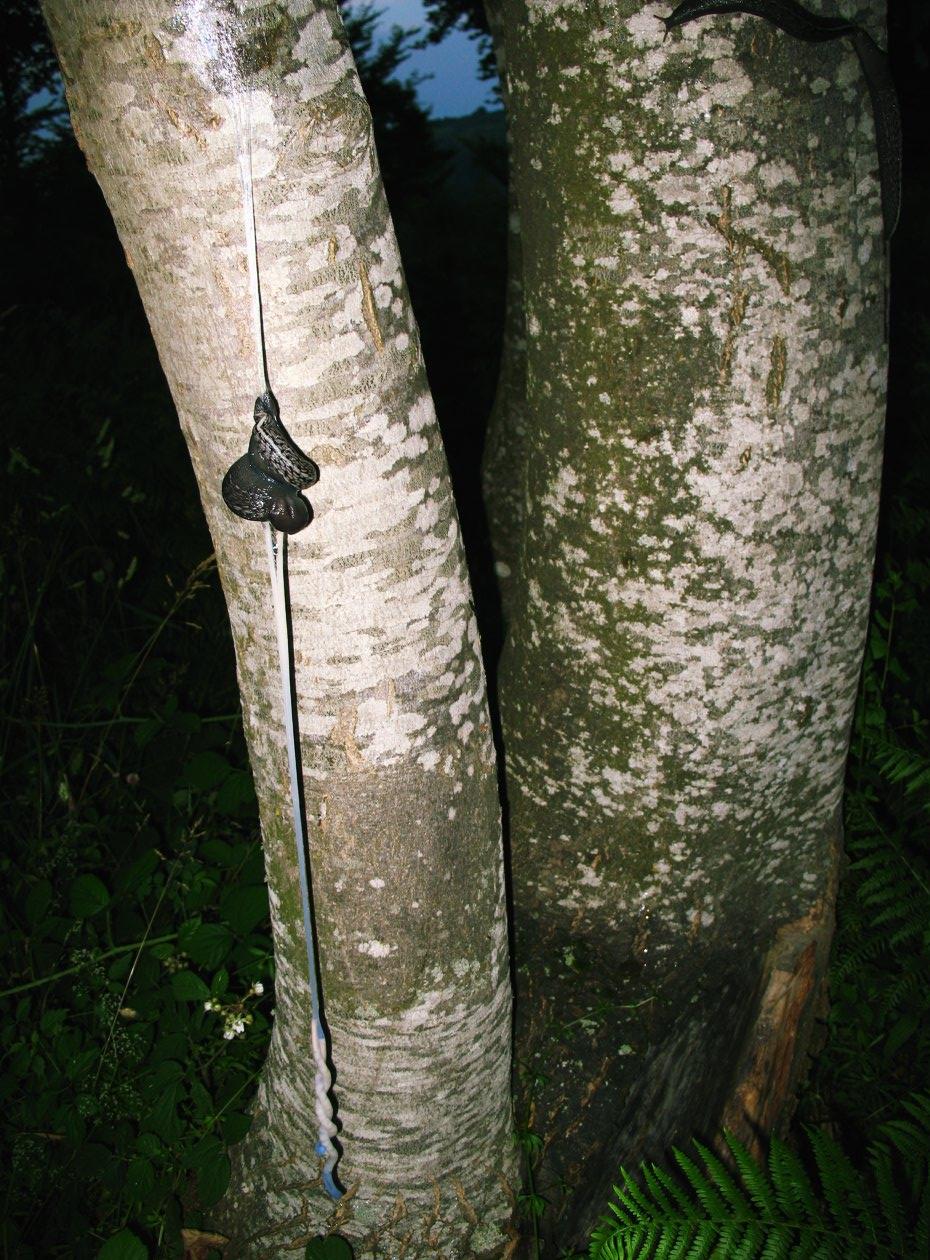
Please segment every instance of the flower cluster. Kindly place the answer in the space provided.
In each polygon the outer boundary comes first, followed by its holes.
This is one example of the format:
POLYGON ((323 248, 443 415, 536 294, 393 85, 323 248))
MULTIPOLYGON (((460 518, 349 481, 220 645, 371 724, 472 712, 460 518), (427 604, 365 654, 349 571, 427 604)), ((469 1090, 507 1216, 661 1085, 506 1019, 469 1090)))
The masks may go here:
POLYGON ((179 951, 161 959, 161 964, 169 974, 175 974, 187 968, 190 960, 187 954, 183 951, 179 951))
POLYGON ((252 984, 244 998, 226 1005, 214 996, 204 1001, 204 1011, 222 1014, 224 1023, 223 1039, 230 1040, 244 1035, 246 1029, 253 1021, 253 1017, 244 1007, 249 998, 260 996, 264 993, 264 986, 260 981, 252 984))

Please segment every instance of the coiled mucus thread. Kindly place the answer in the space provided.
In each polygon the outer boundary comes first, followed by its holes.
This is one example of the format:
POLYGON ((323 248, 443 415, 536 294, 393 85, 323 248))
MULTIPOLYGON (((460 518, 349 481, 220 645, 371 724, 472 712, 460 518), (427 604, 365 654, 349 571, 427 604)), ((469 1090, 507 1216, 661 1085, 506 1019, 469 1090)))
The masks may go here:
POLYGON ((338 1152, 333 1141, 338 1132, 330 1099, 332 1079, 326 1056, 326 1042, 322 1025, 318 1019, 314 1019, 311 1034, 315 1071, 315 1112, 318 1129, 316 1152, 324 1161, 321 1175, 324 1188, 333 1199, 340 1199, 342 1192, 335 1180, 334 1170, 338 1159, 338 1152))
POLYGON ((307 978, 311 1009, 311 1042, 314 1065, 314 1109, 318 1135, 315 1150, 323 1162, 321 1177, 325 1192, 334 1200, 343 1196, 334 1174, 340 1154, 333 1140, 338 1132, 331 1095, 332 1077, 327 1060, 327 1047, 317 967, 306 832, 301 795, 290 638, 288 626, 286 555, 287 536, 304 528, 312 518, 312 508, 299 492, 316 483, 320 475, 316 464, 297 447, 281 423, 278 406, 269 386, 264 331, 252 172, 250 131, 247 146, 242 139, 248 114, 243 94, 236 90, 232 102, 242 194, 242 208, 260 392, 253 407, 253 428, 247 452, 232 464, 222 482, 222 498, 233 513, 247 520, 264 521, 281 683, 291 802, 307 958, 307 978))
POLYGON ((290 664, 291 653, 287 622, 286 536, 277 539, 271 526, 266 523, 266 542, 273 599, 287 746, 291 801, 306 947, 308 987, 311 1006, 311 1044, 314 1063, 314 1104, 318 1136, 315 1151, 323 1159, 322 1180, 325 1191, 335 1200, 343 1195, 333 1174, 340 1155, 333 1140, 338 1132, 331 1096, 332 1076, 328 1065, 326 1038, 323 1022, 312 910, 312 897, 307 860, 307 840, 301 801, 294 709, 294 697, 290 664))

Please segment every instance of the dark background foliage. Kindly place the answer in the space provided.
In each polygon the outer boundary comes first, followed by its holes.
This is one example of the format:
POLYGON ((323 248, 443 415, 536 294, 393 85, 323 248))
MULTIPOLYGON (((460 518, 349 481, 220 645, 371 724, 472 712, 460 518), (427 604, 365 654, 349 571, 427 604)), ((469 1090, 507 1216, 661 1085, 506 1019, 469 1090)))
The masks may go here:
MULTIPOLYGON (((65 124, 50 48, 33 0, 8 0, 0 17, 0 330, 3 415, 8 444, 3 484, 0 716, 0 798, 6 826, 2 857, 0 1083, 4 1132, 0 1255, 20 1258, 177 1256, 181 1229, 221 1194, 228 1176, 227 1147, 247 1130, 247 1104, 264 1054, 273 1003, 273 970, 255 805, 242 737, 229 636, 191 469, 135 289, 102 199, 65 124)), ((930 733, 930 612, 928 409, 930 402, 930 324, 926 311, 928 186, 915 119, 928 69, 928 14, 917 1, 891 4, 891 45, 905 110, 907 155, 904 217, 893 247, 892 350, 887 460, 873 619, 856 719, 847 803, 849 869, 843 887, 829 1017, 798 1116, 859 1151, 911 1093, 927 1087, 922 1066, 930 1061, 930 733)), ((430 0, 431 30, 374 38, 372 10, 356 8, 349 27, 374 115, 377 141, 462 516, 480 615, 494 640, 496 611, 478 485, 483 429, 497 373, 506 259, 503 116, 499 111, 434 122, 417 105, 415 80, 402 78, 405 53, 456 23, 481 36, 481 5, 430 0)), ((530 1168, 536 1143, 524 1133, 530 1168)))

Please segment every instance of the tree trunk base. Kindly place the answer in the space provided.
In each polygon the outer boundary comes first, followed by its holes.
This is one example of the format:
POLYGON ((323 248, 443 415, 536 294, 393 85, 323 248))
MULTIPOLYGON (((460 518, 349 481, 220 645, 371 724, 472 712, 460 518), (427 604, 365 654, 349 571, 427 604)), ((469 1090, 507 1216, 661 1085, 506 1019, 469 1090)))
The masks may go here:
POLYGON ((593 962, 583 973, 562 968, 554 976, 535 966, 539 981, 522 972, 518 982, 517 1041, 521 1075, 518 1114, 522 1128, 538 1135, 543 1144, 534 1164, 534 1189, 548 1201, 540 1231, 553 1250, 586 1248, 591 1230, 604 1213, 621 1167, 634 1168, 643 1160, 664 1162, 672 1145, 682 1146, 693 1136, 712 1144, 726 1128, 759 1155, 770 1132, 784 1125, 808 1061, 807 1049, 825 998, 825 977, 833 926, 834 878, 827 894, 803 919, 781 926, 769 950, 760 942, 733 941, 726 945, 693 945, 675 966, 663 965, 663 977, 652 979, 645 971, 620 977, 593 962))
POLYGON ((228 1239, 222 1249, 224 1260, 288 1260, 302 1256, 305 1244, 322 1235, 339 1234, 351 1243, 355 1260, 437 1260, 503 1260, 514 1255, 518 1237, 510 1222, 516 1211, 516 1187, 512 1166, 497 1171, 498 1211, 477 1210, 456 1172, 447 1170, 412 1194, 371 1194, 345 1171, 346 1193, 335 1203, 324 1192, 321 1177, 322 1161, 312 1153, 307 1161, 283 1153, 259 1103, 254 1124, 246 1138, 231 1152, 233 1161, 231 1187, 222 1201, 204 1214, 209 1228, 228 1239))

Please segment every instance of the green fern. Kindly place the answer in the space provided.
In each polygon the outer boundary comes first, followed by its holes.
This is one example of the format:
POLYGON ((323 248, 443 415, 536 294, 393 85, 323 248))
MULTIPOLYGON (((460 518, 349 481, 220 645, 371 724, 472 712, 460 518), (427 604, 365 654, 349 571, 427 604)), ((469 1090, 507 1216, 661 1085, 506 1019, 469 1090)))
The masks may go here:
POLYGON ((833 1260, 908 1258, 930 1255, 930 1187, 927 1152, 930 1139, 930 1095, 917 1095, 906 1104, 903 1117, 881 1128, 881 1138, 868 1150, 868 1171, 860 1171, 838 1145, 823 1132, 809 1132, 814 1173, 785 1144, 773 1137, 765 1165, 758 1164, 735 1136, 725 1135, 733 1170, 708 1148, 694 1141, 701 1164, 675 1148, 675 1175, 659 1166, 642 1164, 637 1177, 621 1168, 622 1185, 614 1188, 615 1199, 591 1239, 589 1260, 833 1260))
POLYGON ((909 795, 920 792, 926 793, 921 803, 924 810, 930 810, 930 759, 919 750, 903 746, 887 738, 873 737, 871 741, 872 755, 877 768, 888 783, 898 785, 909 795))
POLYGON ((850 928, 842 951, 836 960, 836 974, 843 976, 863 961, 930 933, 930 886, 921 856, 908 852, 897 835, 886 834, 864 804, 859 803, 858 810, 864 817, 848 812, 847 848, 851 859, 850 872, 854 877, 855 901, 843 926, 850 928))

